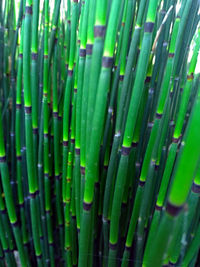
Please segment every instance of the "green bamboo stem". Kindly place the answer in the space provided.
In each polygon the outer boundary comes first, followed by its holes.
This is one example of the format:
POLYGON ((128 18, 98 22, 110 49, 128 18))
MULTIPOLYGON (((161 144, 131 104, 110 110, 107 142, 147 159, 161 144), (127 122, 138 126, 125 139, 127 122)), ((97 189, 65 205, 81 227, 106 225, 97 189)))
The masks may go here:
POLYGON ((128 159, 130 151, 133 138, 133 132, 135 127, 138 109, 139 109, 139 105, 142 95, 143 90, 141 90, 141 86, 143 88, 145 76, 147 71, 147 64, 150 53, 152 33, 156 14, 157 1, 153 1, 149 3, 148 16, 147 14, 146 25, 143 41, 136 72, 136 76, 133 88, 133 92, 131 98, 127 119, 124 135, 121 156, 118 170, 113 201, 110 230, 110 237, 109 262, 109 266, 115 264, 116 248, 118 240, 119 223, 120 211, 122 200, 125 181, 122 177, 126 177, 127 173, 128 165, 128 159), (140 69, 145 70, 141 74, 140 69), (150 31, 148 25, 151 25, 151 29, 150 31))
POLYGON ((67 77, 66 85, 64 95, 63 116, 63 157, 62 178, 62 188, 63 202, 65 198, 64 188, 66 187, 66 180, 67 160, 68 151, 69 133, 69 121, 70 103, 71 95, 72 81, 73 77, 72 77, 74 69, 75 54, 76 34, 78 15, 78 3, 75 1, 73 1, 72 8, 71 30, 70 41, 70 46, 69 63, 67 77))
POLYGON ((55 183, 56 190, 55 188, 56 198, 56 205, 57 219, 60 235, 60 246, 62 249, 63 245, 63 216, 61 203, 61 191, 60 172, 61 174, 60 167, 60 133, 58 117, 58 88, 57 73, 58 61, 57 63, 58 52, 58 48, 57 39, 55 39, 54 53, 53 58, 53 126, 54 146, 54 176, 56 180, 55 183))
POLYGON ((106 19, 106 14, 108 2, 107 0, 103 0, 103 1, 98 0, 96 4, 96 11, 94 27, 94 43, 92 51, 91 73, 89 78, 88 99, 87 121, 86 144, 88 148, 87 153, 88 155, 89 151, 90 144, 91 130, 91 123, 93 119, 94 109, 95 109, 96 97, 101 66, 101 62, 103 53, 103 48, 105 31, 106 19))
POLYGON ((42 254, 41 250, 40 241, 39 231, 37 222, 39 221, 38 214, 38 209, 36 196, 38 190, 37 175, 35 165, 36 167, 36 162, 34 161, 33 148, 32 122, 31 103, 31 92, 30 88, 31 84, 30 79, 30 54, 31 50, 30 43, 31 21, 31 17, 32 9, 31 5, 33 3, 30 1, 26 1, 26 9, 24 25, 23 52, 23 70, 24 92, 25 118, 25 123, 26 131, 25 129, 26 137, 26 142, 27 158, 28 178, 30 199, 31 219, 33 233, 33 237, 35 250, 35 254, 37 257, 37 261, 40 266, 41 264, 41 258, 40 258, 42 254))
POLYGON ((87 236, 90 231, 91 217, 91 211, 94 194, 94 188, 95 184, 98 180, 97 172, 97 168, 99 157, 99 153, 104 120, 106 108, 106 103, 107 95, 109 88, 110 74, 112 65, 112 61, 114 52, 114 44, 113 40, 115 40, 117 31, 116 25, 120 7, 121 5, 120 1, 114 1, 112 4, 111 13, 109 19, 105 42, 104 46, 104 50, 100 75, 96 99, 96 103, 98 103, 95 108, 92 126, 92 130, 89 149, 88 159, 86 162, 86 179, 84 195, 83 210, 82 218, 81 223, 84 228, 81 227, 80 238, 79 265, 83 266, 87 266, 87 257, 84 256, 88 253, 89 240, 87 240, 87 236))
MULTIPOLYGON (((15 135, 16 141, 15 139, 16 148, 16 152, 17 164, 16 168, 17 172, 17 184, 18 198, 18 202, 20 209, 20 217, 22 225, 22 234, 24 246, 28 243, 28 234, 26 224, 25 214, 24 207, 24 196, 23 187, 22 182, 23 184, 22 173, 22 161, 21 148, 22 150, 21 143, 21 137, 20 133, 21 127, 21 123, 22 109, 21 111, 22 101, 21 97, 22 91, 22 76, 23 58, 22 60, 23 52, 23 33, 22 34, 22 39, 20 44, 18 60, 17 81, 17 86, 16 91, 17 89, 16 96, 16 109, 15 130, 15 135)), ((21 31, 23 32, 23 28, 21 31)))
MULTIPOLYGON (((172 229, 174 228, 177 217, 182 209, 183 205, 185 202, 189 192, 192 182, 192 180, 198 159, 199 158, 198 149, 194 152, 192 159, 189 150, 194 141, 194 143, 198 142, 198 135, 195 131, 197 126, 197 121, 199 101, 199 96, 197 96, 193 109, 192 115, 188 123, 187 130, 185 134, 180 152, 174 169, 173 176, 173 182, 170 191, 167 204, 167 210, 162 220, 159 229, 158 227, 158 232, 155 238, 155 241, 152 247, 152 251, 148 261, 146 262, 144 266, 151 266, 148 264, 155 264, 155 266, 160 266, 163 256, 165 250, 168 244, 170 239, 170 235, 166 236, 166 229, 169 235, 168 226, 172 229), (183 163, 184 165, 186 160, 188 165, 187 174, 180 173, 184 171, 180 167, 183 163), (182 182, 184 176, 184 182, 185 186, 183 192, 180 192, 180 186, 178 183, 182 182), (164 237, 166 242, 161 245, 161 237, 163 242, 164 237), (159 250, 158 256, 154 258, 154 256, 159 250), (189 160, 188 155, 190 155, 190 159, 189 160), (188 131, 189 127, 191 131, 188 131), (180 174, 181 176, 181 181, 180 178, 180 174)), ((173 233, 173 229, 172 231, 172 235, 173 233)))
POLYGON ((9 219, 12 226, 13 231, 15 238, 16 243, 19 253, 22 266, 27 266, 29 263, 29 261, 24 250, 22 238, 18 223, 16 214, 15 207, 12 195, 12 190, 10 185, 10 181, 8 167, 6 160, 6 156, 5 152, 4 141, 2 124, 2 120, 0 120, 0 142, 1 158, 0 167, 2 179, 3 188, 5 195, 5 199, 8 212, 9 219))
MULTIPOLYGON (((141 28, 141 24, 144 11, 145 3, 145 1, 141 1, 139 8, 135 29, 131 42, 129 51, 127 64, 124 76, 123 83, 122 92, 118 110, 122 111, 124 107, 126 96, 127 88, 129 85, 131 71, 136 54, 139 37, 141 28)), ((106 183, 104 199, 104 206, 103 210, 104 222, 106 223, 107 218, 108 214, 108 206, 109 199, 113 200, 110 197, 110 191, 111 187, 113 179, 112 180, 113 174, 113 172, 115 169, 116 158, 119 144, 121 133, 122 116, 122 112, 118 112, 118 115, 116 119, 116 126, 114 138, 112 148, 108 170, 107 178, 106 183)))
POLYGON ((50 174, 51 168, 50 170, 49 151, 49 108, 48 104, 49 88, 49 79, 48 75, 49 71, 48 66, 48 44, 49 22, 49 1, 47 0, 45 2, 45 16, 44 39, 44 61, 43 84, 43 135, 44 141, 43 139, 44 145, 43 149, 44 175, 44 190, 45 198, 44 196, 45 204, 45 208, 47 228, 48 243, 50 256, 50 262, 51 266, 54 266, 54 261, 53 236, 52 227, 51 210, 50 187, 50 174))

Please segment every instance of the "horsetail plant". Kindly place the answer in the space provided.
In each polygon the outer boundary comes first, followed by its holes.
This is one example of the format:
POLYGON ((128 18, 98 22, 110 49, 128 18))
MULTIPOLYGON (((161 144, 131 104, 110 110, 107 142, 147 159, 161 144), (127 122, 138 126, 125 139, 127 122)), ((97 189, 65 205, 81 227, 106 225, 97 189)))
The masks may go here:
POLYGON ((140 0, 66 0, 0 0, 0 207, 0 266, 77 266, 82 267, 102 266, 106 267, 123 266, 149 267, 172 266, 197 266, 200 261, 199 248, 200 224, 200 146, 199 131, 200 89, 199 56, 200 43, 199 0, 140 0))

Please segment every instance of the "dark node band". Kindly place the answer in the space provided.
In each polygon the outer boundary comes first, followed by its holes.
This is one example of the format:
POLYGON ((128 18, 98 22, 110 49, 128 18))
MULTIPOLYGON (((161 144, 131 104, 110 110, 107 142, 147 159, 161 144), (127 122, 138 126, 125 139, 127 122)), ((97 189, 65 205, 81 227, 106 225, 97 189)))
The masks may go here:
POLYGON ((154 23, 152 22, 146 22, 144 26, 144 32, 148 32, 151 33, 152 32, 154 27, 154 23))
POLYGON ((127 203, 122 202, 122 208, 123 208, 127 207, 127 203))
POLYGON ((70 24, 71 22, 71 20, 67 20, 67 23, 70 24))
POLYGON ((89 203, 83 202, 83 209, 87 211, 91 210, 92 206, 92 203, 89 203))
POLYGON ((73 215, 70 217, 74 220, 76 220, 76 216, 74 215, 73 215))
POLYGON ((21 155, 16 157, 18 161, 21 161, 22 159, 21 155))
POLYGON ((44 59, 48 59, 48 55, 44 55, 44 59))
POLYGON ((199 194, 200 192, 200 185, 198 185, 194 182, 193 181, 192 187, 192 191, 195 193, 199 194))
POLYGON ((80 148, 75 148, 75 151, 76 155, 80 155, 80 148))
POLYGON ((53 112, 53 116, 54 118, 58 118, 58 112, 53 112))
POLYGON ((35 193, 29 193, 29 197, 31 198, 35 198, 38 192, 38 191, 33 192, 35 193))
POLYGON ((74 93, 77 93, 77 88, 74 88, 74 93))
MULTIPOLYGON (((166 266, 172 267, 177 265, 169 261, 169 265, 165 265, 166 266)), ((164 266, 164 265, 163 265, 163 266, 164 266)))
POLYGON ((131 247, 127 246, 125 246, 125 250, 127 251, 131 251, 131 247))
POLYGON ((75 144, 73 143, 75 143, 75 139, 71 139, 71 143, 75 144))
POLYGON ((31 106, 26 106, 24 107, 25 109, 25 113, 27 114, 31 114, 32 108, 31 106))
POLYGON ((65 69, 68 70, 68 64, 65 64, 65 69))
POLYGON ((48 173, 44 173, 44 177, 49 178, 49 174, 48 173))
POLYGON ((16 104, 16 109, 21 109, 22 105, 23 104, 16 104))
POLYGON ((125 26, 125 22, 122 22, 122 26, 125 26))
POLYGON ((40 240, 44 240, 44 236, 40 236, 40 240))
POLYGON ((147 76, 145 80, 145 83, 150 83, 151 79, 151 76, 147 76))
POLYGON ((79 52, 79 56, 81 57, 85 57, 86 55, 86 49, 80 49, 79 52))
POLYGON ((130 154, 131 148, 132 147, 128 147, 122 146, 122 149, 121 154, 126 156, 130 154))
POLYGON ((17 227, 18 225, 18 221, 17 221, 13 223, 11 223, 12 227, 17 227))
POLYGON ((38 134, 38 128, 33 128, 33 134, 38 134))
POLYGON ((179 142, 179 138, 177 138, 173 137, 172 140, 173 143, 178 143, 179 142))
POLYGON ((0 210, 1 212, 1 214, 6 214, 6 209, 2 209, 4 210, 0 210))
POLYGON ((162 211, 162 207, 157 205, 155 207, 156 210, 161 211, 162 211))
POLYGON ((5 253, 9 253, 10 251, 8 247, 7 249, 3 249, 4 254, 5 253))
POLYGON ((155 170, 158 171, 159 169, 159 164, 155 164, 155 170))
POLYGON ((183 206, 176 206, 172 204, 169 202, 167 202, 166 209, 167 213, 171 215, 172 216, 176 216, 180 213, 183 208, 183 206))
POLYGON ((98 37, 104 37, 106 27, 102 25, 98 25, 94 26, 94 34, 95 38, 98 37))
POLYGON ((187 75, 187 80, 193 80, 194 78, 194 74, 192 73, 189 75, 187 75))
POLYGON ((102 67, 107 68, 111 68, 113 63, 113 57, 103 57, 102 60, 102 67))
POLYGON ((58 180, 60 180, 60 175, 55 175, 55 179, 58 180))
POLYGON ((138 146, 138 142, 132 142, 132 146, 133 148, 138 146))
POLYGON ((28 14, 32 14, 32 6, 26 6, 25 8, 25 12, 28 14))
POLYGON ((0 156, 0 162, 6 162, 6 156, 2 156, 1 158, 0 156))
POLYGON ((107 167, 109 166, 105 165, 103 166, 104 170, 107 170, 109 168, 107 167))
POLYGON ((48 133, 44 133, 44 138, 48 138, 49 134, 48 133))
POLYGON ((161 119, 162 118, 162 114, 156 113, 156 117, 157 119, 161 119))
POLYGON ((38 54, 36 53, 32 53, 31 56, 32 56, 32 60, 37 60, 38 56, 38 54))
POLYGON ((183 92, 183 88, 181 86, 180 90, 181 94, 183 92))
MULTIPOLYGON (((37 260, 38 259, 42 259, 42 254, 38 255, 36 255, 37 260)), ((49 245, 50 245, 50 244, 49 243, 49 245)))
POLYGON ((80 170, 82 175, 85 175, 85 167, 81 166, 80 165, 80 170))
POLYGON ((70 76, 70 78, 73 74, 73 70, 68 70, 68 76, 70 76))
POLYGON ((98 182, 95 183, 95 188, 99 188, 100 187, 100 183, 98 182))
POLYGON ((23 58, 23 54, 21 52, 18 56, 19 58, 23 58))
POLYGON ((93 48, 93 44, 87 44, 86 47, 86 54, 88 55, 92 55, 93 48))
POLYGON ((63 141, 63 146, 67 146, 66 147, 68 146, 68 141, 63 141))
POLYGON ((123 81, 124 79, 124 75, 120 75, 119 78, 120 81, 123 81))
POLYGON ((109 242, 109 248, 113 250, 116 250, 117 248, 117 243, 115 244, 113 244, 109 242))
POLYGON ((173 58, 174 57, 174 53, 169 53, 168 56, 169 58, 173 58))
POLYGON ((145 185, 145 181, 143 181, 139 180, 139 186, 142 187, 145 185))
POLYGON ((20 204, 18 204, 19 208, 24 208, 24 202, 20 204))

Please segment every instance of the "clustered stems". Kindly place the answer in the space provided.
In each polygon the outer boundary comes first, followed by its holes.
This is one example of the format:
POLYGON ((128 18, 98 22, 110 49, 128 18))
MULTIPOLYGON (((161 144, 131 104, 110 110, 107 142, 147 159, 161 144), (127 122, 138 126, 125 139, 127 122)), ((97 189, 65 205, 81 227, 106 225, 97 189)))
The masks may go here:
POLYGON ((200 262, 200 200, 200 83, 199 64, 200 36, 199 13, 200 4, 198 0, 69 0, 0 0, 0 205, 0 266, 51 266, 86 267, 99 266, 108 267, 123 266, 149 267, 174 266, 193 267, 200 262))

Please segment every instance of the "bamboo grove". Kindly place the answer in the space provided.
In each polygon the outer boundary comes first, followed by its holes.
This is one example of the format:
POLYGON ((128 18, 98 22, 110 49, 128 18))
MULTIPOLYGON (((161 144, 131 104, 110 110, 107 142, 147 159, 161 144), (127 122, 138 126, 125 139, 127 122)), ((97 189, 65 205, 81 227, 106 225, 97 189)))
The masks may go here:
POLYGON ((91 267, 95 266, 112 267, 122 266, 151 267, 169 266, 196 267, 200 260, 200 78, 198 57, 200 46, 199 0, 13 0, 0 0, 0 266, 44 266, 91 267))

